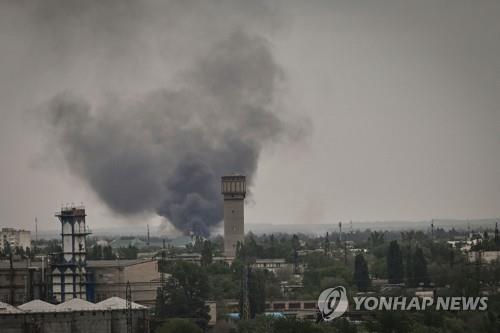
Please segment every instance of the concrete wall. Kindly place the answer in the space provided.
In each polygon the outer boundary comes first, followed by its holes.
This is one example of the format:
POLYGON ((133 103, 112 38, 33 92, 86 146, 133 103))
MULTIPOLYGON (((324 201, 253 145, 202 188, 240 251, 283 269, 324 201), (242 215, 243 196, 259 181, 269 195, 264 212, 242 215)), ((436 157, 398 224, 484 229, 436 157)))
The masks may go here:
POLYGON ((41 271, 36 269, 18 268, 14 268, 13 270, 7 269, 0 269, 0 301, 3 302, 14 305, 20 305, 32 299, 38 298, 38 299, 43 297, 43 291, 41 271), (14 292, 14 298, 13 300, 11 292, 12 288, 14 292), (11 274, 13 274, 13 277, 11 281, 11 274))
POLYGON ((95 301, 98 302, 113 296, 126 298, 126 284, 128 280, 131 286, 132 300, 137 303, 148 306, 155 305, 157 289, 159 285, 160 275, 158 271, 158 261, 147 261, 129 266, 111 267, 94 267, 90 269, 94 272, 95 286, 95 301))
MULTIPOLYGON (((0 314, 0 332, 3 333, 120 333, 127 332, 126 314, 126 310, 109 310, 107 311, 95 311, 44 313, 29 314, 25 313, 21 314, 0 314)), ((147 332, 148 326, 147 315, 146 310, 133 310, 133 333, 142 333, 147 332)))
POLYGON ((237 243, 244 241, 244 203, 243 199, 235 200, 229 200, 225 199, 223 204, 224 224, 224 252, 226 256, 233 257, 235 256, 237 243))

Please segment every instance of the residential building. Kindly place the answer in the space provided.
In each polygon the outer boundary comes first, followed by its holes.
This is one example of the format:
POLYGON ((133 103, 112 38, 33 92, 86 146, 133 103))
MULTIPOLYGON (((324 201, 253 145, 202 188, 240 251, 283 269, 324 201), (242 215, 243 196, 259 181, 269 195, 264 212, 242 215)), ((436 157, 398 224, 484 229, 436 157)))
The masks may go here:
POLYGON ((27 248, 31 248, 31 232, 26 230, 19 230, 12 228, 2 228, 0 231, 0 249, 3 249, 8 246, 11 248, 21 247, 25 250, 27 248))

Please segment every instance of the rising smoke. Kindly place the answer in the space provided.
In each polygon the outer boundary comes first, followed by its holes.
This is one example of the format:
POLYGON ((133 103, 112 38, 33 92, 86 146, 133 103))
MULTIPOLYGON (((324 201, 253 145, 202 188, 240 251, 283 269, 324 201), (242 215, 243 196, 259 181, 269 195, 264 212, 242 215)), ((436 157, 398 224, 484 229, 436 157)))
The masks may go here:
POLYGON ((283 78, 282 71, 273 58, 270 46, 265 38, 237 29, 224 39, 213 44, 206 53, 201 55, 192 67, 181 74, 179 87, 175 89, 156 89, 139 98, 112 99, 97 107, 82 97, 67 91, 56 95, 48 104, 48 115, 60 148, 70 169, 90 185, 100 198, 115 212, 126 215, 153 211, 169 220, 177 229, 206 236, 222 219, 220 176, 239 172, 247 176, 247 182, 251 185, 257 169, 259 156, 263 147, 286 134, 288 130, 279 112, 275 111, 277 90, 283 78))

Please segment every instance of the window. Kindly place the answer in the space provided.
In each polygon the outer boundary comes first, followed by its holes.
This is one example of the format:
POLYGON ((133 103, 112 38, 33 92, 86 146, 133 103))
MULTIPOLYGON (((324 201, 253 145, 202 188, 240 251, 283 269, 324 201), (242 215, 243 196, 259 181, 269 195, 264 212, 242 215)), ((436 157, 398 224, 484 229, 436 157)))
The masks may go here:
POLYGON ((274 306, 275 311, 277 309, 285 309, 285 303, 275 303, 274 306))
POLYGON ((312 302, 304 302, 304 309, 314 309, 316 307, 316 303, 312 302))

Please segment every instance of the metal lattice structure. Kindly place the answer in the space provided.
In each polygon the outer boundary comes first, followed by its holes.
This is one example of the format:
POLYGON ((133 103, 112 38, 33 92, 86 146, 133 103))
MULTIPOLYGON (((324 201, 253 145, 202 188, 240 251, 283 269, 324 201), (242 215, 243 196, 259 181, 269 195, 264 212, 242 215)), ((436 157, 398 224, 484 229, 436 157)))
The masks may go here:
POLYGON ((87 300, 86 245, 86 237, 91 233, 86 224, 85 219, 86 215, 84 206, 68 206, 63 208, 56 214, 61 224, 61 231, 62 253, 57 254, 53 259, 51 263, 52 287, 52 295, 55 302, 63 302, 70 299, 77 298, 87 300))

